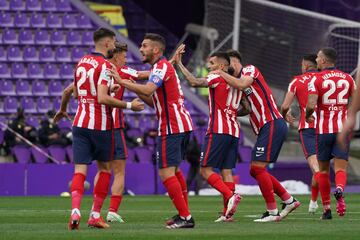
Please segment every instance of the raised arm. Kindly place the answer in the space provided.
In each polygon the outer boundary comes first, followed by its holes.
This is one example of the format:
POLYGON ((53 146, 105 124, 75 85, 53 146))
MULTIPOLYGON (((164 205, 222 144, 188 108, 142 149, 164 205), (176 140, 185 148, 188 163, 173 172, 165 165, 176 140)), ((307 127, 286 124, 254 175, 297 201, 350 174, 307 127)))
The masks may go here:
POLYGON ((231 86, 237 89, 242 90, 247 88, 252 84, 254 80, 253 77, 249 76, 241 76, 240 79, 233 76, 223 71, 220 70, 215 72, 225 79, 226 82, 231 86))
POLYGON ((206 79, 204 78, 197 78, 185 67, 181 61, 177 63, 177 65, 184 76, 185 78, 189 83, 192 87, 208 87, 208 84, 206 79))

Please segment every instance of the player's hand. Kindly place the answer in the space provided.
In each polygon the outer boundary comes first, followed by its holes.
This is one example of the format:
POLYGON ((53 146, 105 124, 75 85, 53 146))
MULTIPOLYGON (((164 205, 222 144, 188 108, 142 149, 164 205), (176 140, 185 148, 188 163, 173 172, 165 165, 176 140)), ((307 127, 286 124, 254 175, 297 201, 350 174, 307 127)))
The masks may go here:
POLYGON ((112 92, 116 93, 120 90, 121 86, 118 84, 112 84, 110 87, 110 92, 112 92))
POLYGON ((107 74, 109 75, 107 76, 113 77, 118 84, 119 82, 120 86, 123 82, 123 80, 120 76, 116 70, 112 69, 110 69, 107 74))
POLYGON ((182 56, 185 52, 185 44, 181 44, 176 50, 174 55, 171 59, 172 62, 176 64, 179 64, 181 62, 182 58, 182 56))
POLYGON ((356 121, 354 116, 348 116, 343 126, 342 131, 338 134, 337 135, 337 141, 342 149, 346 149, 352 136, 351 137, 352 133, 356 121))
POLYGON ((315 120, 314 116, 310 115, 312 116, 310 116, 306 118, 306 122, 311 123, 313 123, 315 120))
POLYGON ((134 111, 140 111, 144 110, 144 103, 142 101, 141 102, 139 98, 136 98, 132 100, 131 105, 131 109, 134 111))
POLYGON ((285 120, 291 125, 293 125, 295 120, 294 116, 291 116, 293 115, 289 112, 291 111, 288 111, 285 117, 285 120))
POLYGON ((71 120, 71 119, 67 112, 63 111, 58 111, 55 115, 53 121, 55 122, 53 123, 58 123, 58 121, 59 121, 63 118, 65 118, 69 120, 71 120))

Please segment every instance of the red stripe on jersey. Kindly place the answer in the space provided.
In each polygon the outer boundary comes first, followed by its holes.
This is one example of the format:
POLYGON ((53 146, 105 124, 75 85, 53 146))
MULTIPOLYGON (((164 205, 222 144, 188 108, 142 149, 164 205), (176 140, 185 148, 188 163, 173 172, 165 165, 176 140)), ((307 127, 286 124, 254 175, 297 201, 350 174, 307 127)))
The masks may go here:
POLYGON ((271 121, 270 124, 269 141, 268 139, 269 144, 268 142, 267 157, 267 161, 269 162, 271 158, 272 141, 273 137, 274 123, 274 121, 271 121))

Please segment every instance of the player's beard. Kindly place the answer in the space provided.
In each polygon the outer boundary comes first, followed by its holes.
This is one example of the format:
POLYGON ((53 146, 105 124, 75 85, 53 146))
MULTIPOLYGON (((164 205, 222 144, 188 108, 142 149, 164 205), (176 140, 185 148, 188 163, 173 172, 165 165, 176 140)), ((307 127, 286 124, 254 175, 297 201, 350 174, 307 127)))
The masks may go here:
POLYGON ((112 59, 114 55, 114 49, 109 49, 107 52, 107 57, 106 55, 107 59, 112 59))

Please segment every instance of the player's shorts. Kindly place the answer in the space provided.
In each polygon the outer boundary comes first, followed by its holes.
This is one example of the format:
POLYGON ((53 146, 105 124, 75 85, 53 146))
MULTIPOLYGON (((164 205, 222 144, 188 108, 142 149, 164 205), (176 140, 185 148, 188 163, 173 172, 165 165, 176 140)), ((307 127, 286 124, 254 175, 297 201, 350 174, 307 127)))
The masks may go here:
POLYGON ((158 164, 159 169, 164 168, 171 167, 175 166, 175 167, 179 166, 181 162, 185 156, 186 149, 190 139, 190 132, 183 132, 185 133, 171 134, 172 135, 158 136, 156 139, 156 160, 158 164))
POLYGON ((115 128, 117 129, 114 129, 114 160, 126 160, 128 157, 128 153, 127 149, 126 142, 123 129, 119 128, 115 128))
POLYGON ((337 134, 335 133, 331 133, 327 134, 317 134, 316 137, 316 143, 317 157, 319 161, 329 161, 333 158, 348 160, 349 152, 349 144, 347 144, 347 149, 343 150, 339 145, 337 142, 337 134))
POLYGON ((287 125, 284 119, 281 118, 267 123, 261 128, 256 142, 254 147, 252 151, 252 161, 256 161, 272 163, 276 162, 282 146, 285 139, 287 135, 288 129, 287 125))
POLYGON ((212 167, 220 169, 230 169, 235 168, 237 160, 237 150, 239 138, 235 137, 231 135, 225 134, 210 133, 210 134, 205 136, 204 142, 202 146, 200 158, 200 163, 202 167, 212 167))
POLYGON ((106 130, 106 131, 86 129, 86 128, 73 127, 72 131, 73 135, 73 148, 74 164, 91 164, 93 160, 96 160, 105 162, 109 161, 113 159, 113 134, 112 130, 106 130))
POLYGON ((306 159, 310 156, 315 155, 316 153, 316 130, 313 128, 309 128, 307 129, 303 129, 299 130, 299 135, 302 146, 303 151, 306 159))

